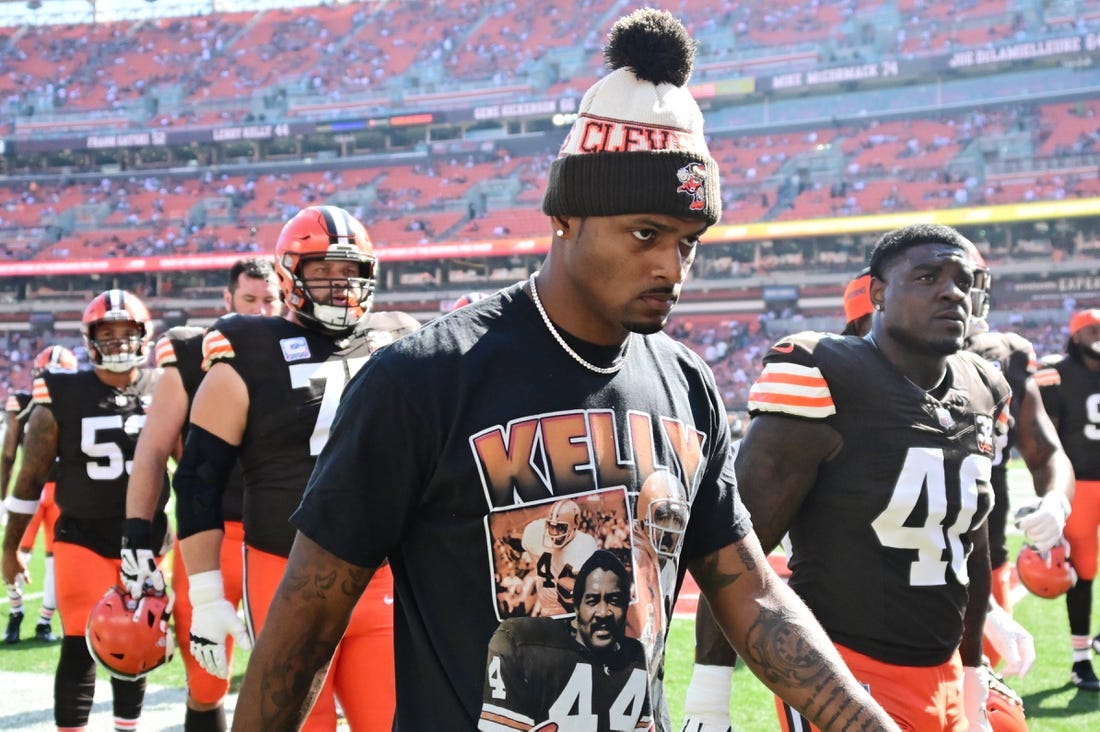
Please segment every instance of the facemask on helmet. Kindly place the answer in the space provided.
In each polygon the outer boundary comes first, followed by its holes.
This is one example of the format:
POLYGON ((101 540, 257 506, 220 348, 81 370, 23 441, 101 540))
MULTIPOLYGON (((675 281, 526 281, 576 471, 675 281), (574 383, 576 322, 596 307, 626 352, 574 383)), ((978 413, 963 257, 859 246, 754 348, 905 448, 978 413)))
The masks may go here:
POLYGON ((47 347, 38 353, 33 361, 32 374, 36 379, 46 370, 75 371, 79 368, 78 360, 74 353, 67 348, 57 345, 47 347))
POLYGON ((989 682, 989 693, 986 704, 987 718, 993 732, 1027 732, 1028 726, 1026 721, 1022 699, 991 670, 988 674, 989 682))
POLYGON ((648 477, 640 490, 637 503, 637 518, 643 523, 651 542, 659 555, 668 558, 677 558, 690 516, 690 506, 687 501, 686 492, 679 480, 667 471, 657 471, 648 477))
POLYGON ((990 309, 992 282, 992 275, 980 251, 972 243, 966 248, 974 265, 974 281, 970 291, 970 297, 972 305, 972 319, 986 319, 990 309))
POLYGON ((287 222, 280 233, 276 246, 276 268, 284 301, 305 325, 313 325, 329 333, 344 334, 353 330, 357 322, 370 310, 377 276, 377 261, 368 234, 362 224, 345 210, 335 206, 314 206, 302 210, 287 222), (356 276, 306 277, 306 264, 318 261, 332 263, 352 262, 356 265, 356 276))
POLYGON ((114 677, 129 680, 138 679, 171 660, 174 650, 172 635, 169 629, 172 600, 167 594, 147 594, 138 600, 131 598, 127 591, 119 587, 112 587, 101 599, 89 615, 85 637, 88 649, 94 660, 114 677))
POLYGON ((552 506, 545 523, 545 533, 543 539, 544 547, 550 549, 563 547, 573 539, 580 525, 581 512, 577 503, 569 499, 563 499, 552 506))
POLYGON ((148 310, 141 300, 127 291, 112 288, 100 294, 89 303, 82 317, 82 331, 90 359, 94 367, 121 374, 144 366, 147 359, 147 350, 151 318, 148 310), (99 325, 116 322, 131 323, 135 326, 134 333, 124 338, 105 338, 99 334, 99 325))

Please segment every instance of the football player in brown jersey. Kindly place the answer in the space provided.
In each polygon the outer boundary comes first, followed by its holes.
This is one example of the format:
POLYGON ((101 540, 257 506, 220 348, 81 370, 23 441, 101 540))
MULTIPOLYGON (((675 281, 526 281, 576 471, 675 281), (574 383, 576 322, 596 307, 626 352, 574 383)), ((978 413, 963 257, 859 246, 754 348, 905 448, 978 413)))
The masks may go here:
POLYGON ((1073 466, 1075 482, 1071 513, 1063 531, 1070 548, 1069 556, 1078 580, 1066 593, 1072 657, 1071 683, 1082 690, 1100 692, 1100 684, 1091 662, 1093 651, 1100 652, 1100 636, 1091 637, 1092 587, 1097 573, 1098 533, 1100 524, 1100 419, 1100 309, 1084 309, 1074 313, 1069 322, 1070 335, 1066 347, 1066 356, 1054 365, 1038 371, 1033 378, 1039 385, 1043 402, 1073 466))
MULTIPOLYGON (((983 360, 964 351, 976 266, 964 237, 946 226, 916 225, 884 234, 871 255, 869 293, 874 309, 870 334, 864 338, 803 332, 778 341, 765 356, 765 368, 749 394, 751 421, 737 456, 738 482, 764 549, 773 548, 788 531, 792 542, 791 586, 808 602, 853 672, 903 728, 957 730, 984 728, 988 690, 981 641, 990 588, 986 517, 993 503, 990 476, 998 421, 1007 420, 1010 390, 1000 373, 983 360)), ((781 704, 780 724, 786 729, 799 728, 794 711, 781 704)))
MULTIPOLYGON (((58 641, 52 630, 52 618, 56 610, 56 595, 53 551, 54 531, 58 510, 54 497, 55 484, 52 478, 44 484, 41 498, 35 513, 27 527, 20 543, 20 550, 26 563, 35 543, 39 528, 43 530, 45 547, 45 568, 42 583, 43 598, 35 631, 35 639, 46 642, 58 641)), ((7 496, 17 452, 22 445, 31 404, 31 392, 14 391, 9 395, 5 410, 6 428, 4 435, 3 453, 0 459, 0 495, 7 496)), ((45 370, 76 371, 79 365, 77 357, 68 348, 58 345, 51 345, 42 350, 32 362, 32 378, 38 378, 45 370)), ((20 625, 23 619, 23 578, 19 576, 15 584, 6 585, 9 604, 9 619, 4 638, 4 643, 13 644, 20 641, 20 625)))
MULTIPOLYGON (((181 551, 188 574, 193 611, 189 647, 201 666, 216 677, 228 676, 226 640, 230 635, 243 646, 262 631, 270 603, 283 572, 295 532, 288 519, 300 501, 317 456, 324 445, 341 391, 375 351, 420 325, 407 313, 371 313, 378 261, 365 227, 345 210, 334 206, 311 206, 299 212, 286 223, 276 243, 275 264, 287 313, 284 317, 230 315, 219 319, 203 338, 203 359, 206 372, 192 402, 189 431, 175 480, 181 551), (239 460, 245 484, 243 507, 246 629, 225 594, 220 555, 224 529, 220 500, 231 470, 239 460)), ((389 730, 394 706, 392 638, 393 587, 386 567, 382 582, 360 601, 305 729, 330 730, 336 726, 336 697, 350 725, 357 730, 389 730)))
MULTIPOLYGON (((127 490, 127 519, 123 529, 122 582, 133 598, 140 598, 148 587, 163 590, 165 583, 156 562, 150 531, 159 493, 158 477, 164 473, 169 456, 179 459, 191 401, 202 379, 201 348, 204 328, 182 326, 170 329, 155 345, 156 365, 163 369, 137 448, 127 490)), ((187 673, 188 692, 183 728, 189 732, 226 729, 224 698, 229 688, 229 680, 207 673, 190 654, 189 639, 191 614, 186 571, 178 551, 172 576, 174 628, 187 673)), ((223 297, 226 312, 247 315, 278 316, 282 309, 277 277, 271 257, 247 257, 232 264, 223 297)), ((242 597, 242 557, 243 527, 240 516, 244 490, 237 472, 223 497, 224 537, 220 556, 225 587, 225 597, 236 607, 242 597)), ((227 663, 231 663, 231 648, 227 648, 227 663)))
MULTIPOLYGON (((118 551, 124 517, 127 476, 159 372, 146 367, 151 318, 145 305, 132 293, 112 288, 95 297, 83 312, 82 329, 93 370, 72 372, 45 372, 34 382, 33 407, 27 421, 23 460, 8 506, 11 515, 3 546, 2 569, 5 581, 11 582, 26 569, 17 552, 19 537, 34 512, 50 470, 57 461, 55 499, 60 511, 56 526, 54 546, 58 608, 64 633, 55 678, 55 721, 59 729, 84 729, 93 704, 96 664, 85 641, 86 621, 106 589, 117 583, 120 566, 118 551)), ((115 729, 136 729, 144 697, 145 679, 112 677, 115 729)), ((156 513, 152 522, 152 546, 163 547, 168 520, 163 511, 168 495, 167 475, 163 475, 156 513)))

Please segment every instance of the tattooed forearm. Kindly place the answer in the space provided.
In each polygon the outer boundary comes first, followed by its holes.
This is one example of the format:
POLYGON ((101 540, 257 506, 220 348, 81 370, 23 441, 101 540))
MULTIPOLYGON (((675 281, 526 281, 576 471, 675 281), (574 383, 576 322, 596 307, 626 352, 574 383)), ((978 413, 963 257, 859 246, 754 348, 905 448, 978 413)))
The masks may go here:
POLYGON ((825 665, 824 660, 819 652, 804 638, 794 615, 788 611, 763 608, 746 634, 746 657, 758 663, 764 670, 769 681, 786 683, 804 688, 823 672, 825 665))
POLYGON ((851 693, 837 667, 815 647, 813 639, 800 622, 800 616, 786 609, 763 608, 746 634, 744 656, 766 682, 786 688, 785 699, 823 730, 869 730, 878 728, 877 720, 851 693))
POLYGON ((264 730, 287 729, 299 729, 323 684, 328 666, 340 638, 330 642, 302 638, 299 643, 283 646, 283 652, 274 657, 262 669, 260 712, 264 730))

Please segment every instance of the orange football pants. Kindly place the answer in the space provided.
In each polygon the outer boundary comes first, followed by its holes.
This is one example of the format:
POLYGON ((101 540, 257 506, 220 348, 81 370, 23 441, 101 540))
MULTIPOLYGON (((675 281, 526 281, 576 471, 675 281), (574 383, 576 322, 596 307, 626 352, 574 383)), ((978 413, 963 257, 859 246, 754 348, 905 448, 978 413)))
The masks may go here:
MULTIPOLYGON (((961 689, 963 670, 961 660, 957 652, 946 663, 929 667, 902 666, 883 663, 838 644, 834 644, 852 673, 902 729, 911 732, 967 732, 969 724, 966 718, 961 689)), ((818 729, 805 720, 800 714, 777 697, 776 702, 781 731, 786 732, 807 732, 818 729)))
POLYGON ((54 549, 54 534, 56 521, 60 514, 60 510, 55 501, 55 482, 48 482, 44 484, 39 503, 36 511, 26 529, 20 543, 20 549, 24 551, 31 551, 34 547, 36 535, 40 527, 44 529, 45 539, 45 551, 47 555, 52 554, 54 549))
POLYGON ((1088 481, 1078 480, 1075 484, 1075 494, 1071 504, 1071 512, 1064 530, 1064 535, 1070 546, 1070 560, 1079 578, 1086 580, 1094 580, 1097 574, 1099 541, 1098 543, 1098 527, 1100 527, 1100 481, 1088 481))
MULTIPOLYGON (((189 598, 189 583, 177 537, 174 547, 174 563, 172 575, 172 588, 175 599, 173 614, 178 649, 185 666, 189 696, 202 704, 212 705, 222 700, 229 691, 230 679, 221 679, 205 671, 191 653, 189 643, 192 608, 189 598)), ((238 521, 225 521, 220 560, 226 599, 236 608, 240 603, 243 595, 243 524, 238 521)), ((232 665, 233 640, 230 635, 226 640, 227 661, 232 665)))
POLYGON ((91 612, 110 588, 120 585, 121 558, 106 558, 87 548, 73 543, 59 541, 54 544, 55 578, 58 609, 64 636, 85 636, 87 622, 91 612))
MULTIPOLYGON (((368 587, 355 606, 346 631, 336 650, 324 684, 313 708, 302 729, 309 732, 329 732, 337 727, 336 704, 338 698, 349 727, 357 732, 390 732, 396 703, 393 640, 393 579, 389 565, 384 565, 376 570, 368 587)), ((246 544, 244 550, 245 614, 253 639, 261 632, 273 597, 284 574, 287 558, 260 551, 246 544)))

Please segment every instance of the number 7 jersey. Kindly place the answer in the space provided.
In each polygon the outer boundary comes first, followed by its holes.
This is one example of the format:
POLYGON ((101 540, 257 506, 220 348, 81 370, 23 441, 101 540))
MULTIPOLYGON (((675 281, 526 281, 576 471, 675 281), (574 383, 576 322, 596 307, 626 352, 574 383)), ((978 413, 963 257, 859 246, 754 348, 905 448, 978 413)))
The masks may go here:
POLYGON ((928 666, 945 662, 959 645, 967 599, 967 558, 972 546, 966 534, 982 524, 993 503, 990 475, 997 433, 1008 428, 1009 387, 1000 372, 978 356, 963 351, 948 357, 945 381, 930 393, 916 386, 898 371, 869 339, 806 332, 781 340, 766 354, 764 370, 748 396, 751 415, 773 414, 825 422, 841 435, 840 452, 819 465, 816 480, 789 527, 793 548, 791 585, 815 613, 832 640, 888 664, 928 666))
POLYGON ((243 518, 246 543, 260 550, 288 557, 295 531, 288 519, 298 506, 317 457, 328 438, 329 429, 345 384, 366 362, 373 351, 418 326, 416 320, 402 313, 373 313, 363 319, 351 336, 339 339, 275 316, 225 315, 214 324, 203 339, 203 368, 207 370, 216 362, 225 362, 236 370, 247 387, 249 403, 247 420, 239 455, 245 486, 243 518))

